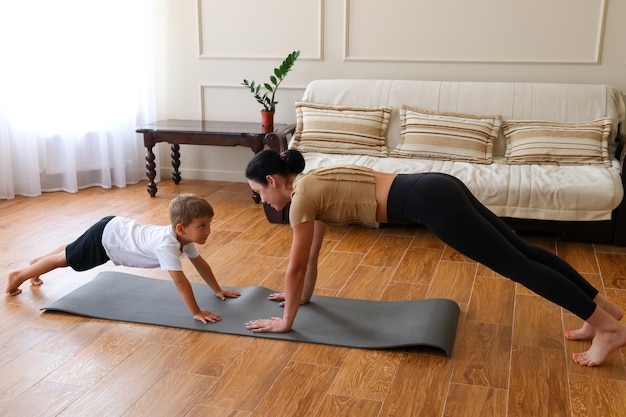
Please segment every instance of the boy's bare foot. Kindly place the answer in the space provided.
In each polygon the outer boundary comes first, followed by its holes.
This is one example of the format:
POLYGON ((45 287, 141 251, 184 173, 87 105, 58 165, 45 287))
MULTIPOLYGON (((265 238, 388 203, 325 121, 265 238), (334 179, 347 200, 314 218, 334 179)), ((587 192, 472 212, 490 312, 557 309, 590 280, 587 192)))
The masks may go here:
POLYGON ((6 289, 6 294, 10 296, 14 296, 18 295, 23 291, 18 287, 24 282, 19 280, 17 271, 11 271, 8 277, 8 281, 6 289))
POLYGON ((573 360, 581 366, 597 366, 603 363, 606 358, 614 351, 626 345, 626 326, 620 325, 609 331, 597 331, 592 343, 591 347, 588 351, 580 353, 573 353, 573 360))
MULTIPOLYGON (((19 275, 18 271, 10 271, 9 274, 8 281, 6 289, 6 294, 10 296, 16 296, 22 293, 22 290, 18 287, 26 280, 22 280, 17 276, 19 275)), ((30 279, 31 285, 35 286, 39 286, 43 284, 43 282, 38 276, 30 279)))
MULTIPOLYGON (((599 295, 594 299, 598 307, 603 309, 618 321, 623 318, 624 314, 620 307, 603 296, 599 295)), ((568 331, 565 333, 565 337, 569 340, 589 340, 593 338, 595 333, 595 330, 593 326, 586 322, 585 322, 581 328, 576 330, 568 331)))

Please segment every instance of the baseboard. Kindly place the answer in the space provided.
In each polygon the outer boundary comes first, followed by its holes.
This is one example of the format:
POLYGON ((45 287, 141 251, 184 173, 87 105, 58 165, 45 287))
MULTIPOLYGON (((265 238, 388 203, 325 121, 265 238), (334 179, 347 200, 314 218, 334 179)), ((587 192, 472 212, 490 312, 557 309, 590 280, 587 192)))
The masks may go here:
MULTIPOLYGON (((247 183, 247 179, 245 178, 245 174, 241 171, 221 171, 211 170, 189 169, 181 169, 180 172, 182 180, 187 179, 194 180, 217 181, 234 182, 247 183)), ((171 167, 160 167, 161 180, 170 179, 173 171, 171 167)))

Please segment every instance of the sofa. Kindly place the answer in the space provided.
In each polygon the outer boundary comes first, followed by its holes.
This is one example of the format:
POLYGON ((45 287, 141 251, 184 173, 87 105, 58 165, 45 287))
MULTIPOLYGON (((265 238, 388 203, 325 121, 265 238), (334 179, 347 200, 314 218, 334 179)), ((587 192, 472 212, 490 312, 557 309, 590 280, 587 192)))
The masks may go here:
MULTIPOLYGON (((312 81, 296 105, 296 123, 284 140, 286 146, 301 150, 306 160, 306 171, 324 166, 353 164, 392 173, 445 172, 462 180, 480 201, 517 231, 549 233, 566 240, 626 246, 626 205, 623 201, 625 180, 620 128, 626 116, 624 100, 621 92, 607 85, 504 82, 465 82, 398 80, 333 79, 312 81)), ((275 217, 273 222, 286 222, 289 214, 286 210, 280 218, 275 217)))

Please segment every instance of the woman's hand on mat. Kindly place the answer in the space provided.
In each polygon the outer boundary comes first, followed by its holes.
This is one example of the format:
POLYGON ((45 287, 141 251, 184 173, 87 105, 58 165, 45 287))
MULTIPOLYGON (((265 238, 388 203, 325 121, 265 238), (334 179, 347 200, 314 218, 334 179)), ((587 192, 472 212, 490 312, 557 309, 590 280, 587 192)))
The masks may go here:
POLYGON ((216 296, 222 300, 225 300, 225 298, 236 298, 240 296, 240 292, 233 290, 220 290, 215 293, 216 296))
POLYGON ((280 302, 279 306, 282 307, 284 307, 284 302, 286 298, 285 295, 285 293, 273 293, 269 295, 268 298, 271 301, 278 301, 280 302))
POLYGON ((207 324, 209 322, 213 323, 217 321, 221 320, 221 317, 218 315, 209 311, 204 310, 197 313, 192 316, 196 320, 200 321, 204 324, 207 324))
POLYGON ((285 299, 285 293, 273 293, 268 296, 268 298, 269 300, 274 301, 284 301, 285 299))
POLYGON ((291 329, 291 325, 288 325, 282 318, 278 317, 273 317, 269 319, 264 319, 254 320, 246 323, 246 328, 256 333, 265 332, 278 332, 276 333, 286 332, 291 329))

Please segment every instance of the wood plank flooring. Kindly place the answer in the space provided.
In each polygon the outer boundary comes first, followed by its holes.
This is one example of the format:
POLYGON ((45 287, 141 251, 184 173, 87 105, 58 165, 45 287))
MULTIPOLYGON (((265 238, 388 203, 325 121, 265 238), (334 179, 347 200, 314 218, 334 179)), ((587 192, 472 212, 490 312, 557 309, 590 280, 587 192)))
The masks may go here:
MULTIPOLYGON (((23 294, 0 301, 0 415, 8 417, 49 416, 159 416, 176 417, 221 416, 242 417, 273 416, 518 417, 603 417, 626 416, 626 386, 625 349, 610 356, 606 364, 598 368, 582 368, 571 361, 571 352, 585 350, 589 342, 566 342, 562 333, 581 324, 578 318, 452 250, 423 228, 388 227, 379 229, 329 228, 321 254, 317 294, 377 300, 397 300, 442 297, 455 299, 462 309, 454 351, 451 360, 431 348, 375 351, 234 336, 83 318, 38 310, 84 284, 104 270, 115 270, 168 280, 164 271, 115 267, 109 263, 81 274, 68 269, 54 271, 42 277, 46 284, 39 288, 23 283, 23 294)), ((168 224, 167 207, 170 199, 179 192, 193 192, 207 198, 217 211, 208 243, 200 248, 222 285, 241 286, 260 285, 282 291, 291 238, 289 226, 267 223, 261 206, 253 203, 247 184, 185 180, 178 186, 162 181, 156 199, 148 196, 145 182, 122 189, 91 188, 75 193, 46 193, 40 197, 0 200, 0 270, 3 292, 9 270, 23 267, 32 259, 74 239, 101 216, 116 214, 155 224, 168 224)), ((526 236, 530 240, 562 256, 611 299, 626 309, 626 248, 557 241, 547 236, 526 236)), ((192 282, 202 282, 186 259, 183 265, 192 282)))

